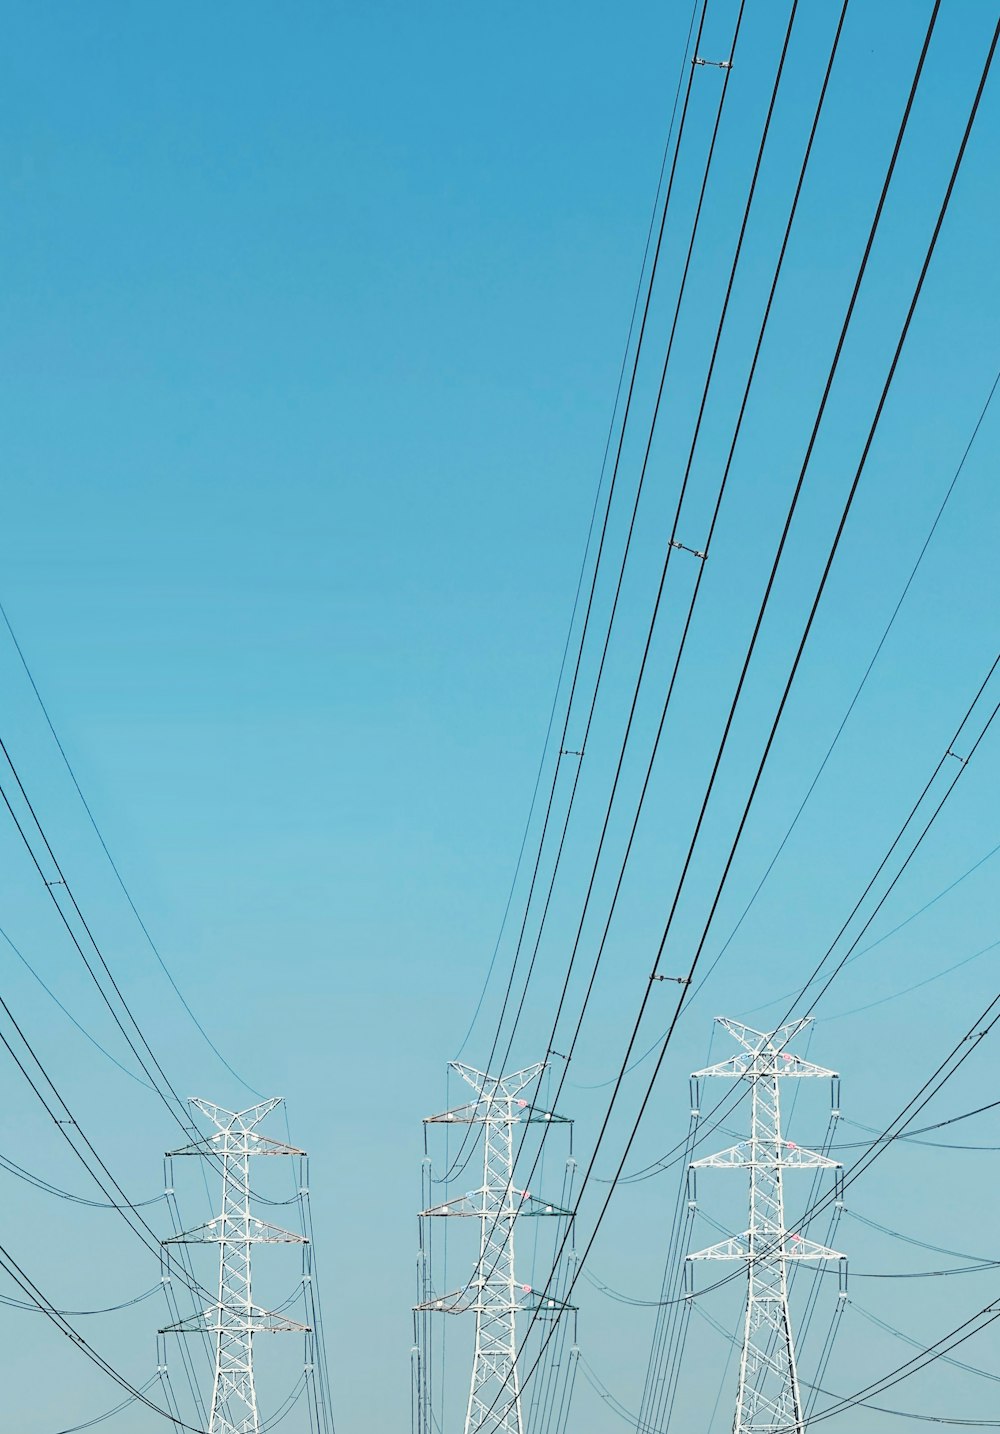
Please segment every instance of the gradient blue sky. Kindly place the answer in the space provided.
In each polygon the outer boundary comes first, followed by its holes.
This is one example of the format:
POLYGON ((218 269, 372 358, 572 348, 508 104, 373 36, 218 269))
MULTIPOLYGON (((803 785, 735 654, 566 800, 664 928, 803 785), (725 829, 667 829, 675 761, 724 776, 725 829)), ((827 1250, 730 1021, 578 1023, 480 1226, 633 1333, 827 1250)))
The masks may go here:
MULTIPOLYGON (((3 273, 3 600, 112 852, 187 997, 237 1070, 257 1089, 286 1095, 293 1137, 312 1152, 312 1178, 340 1432, 405 1429, 422 1117, 447 1100, 444 1070, 470 1021, 505 901, 526 816, 594 493, 689 14, 688 5, 36 5, 6 9, 0 126, 8 220, 0 239, 3 273)), ((683 679, 591 1017, 565 1095, 585 1155, 646 977, 776 535, 792 487, 930 7, 915 0, 854 1, 683 679)), ((796 834, 665 1064, 634 1163, 640 1165, 683 1132, 687 1118, 686 1072, 703 1062, 717 1011, 744 1016, 793 986, 825 948, 934 764, 996 649, 997 413, 990 414, 870 685, 796 834)), ((1000 97, 993 77, 869 468, 708 955, 744 907, 837 727, 959 461, 998 368, 995 160, 1000 97)), ((890 356, 989 41, 991 6, 956 0, 944 12, 810 483, 669 958, 682 965, 697 930, 890 356)), ((516 1059, 544 1048, 652 596, 787 10, 749 5, 579 809, 516 1059)), ((53 748, 11 645, 1 641, 2 734, 101 944, 181 1092, 235 1104, 251 1100, 200 1041, 143 944, 53 748)), ((687 540, 698 547, 750 352, 836 13, 832 3, 802 6, 696 469, 687 540)), ((845 1075, 844 1113, 875 1126, 918 1086, 996 986, 996 958, 859 1015, 818 1024, 809 1049, 845 1075)), ((11 955, 3 989, 100 1147, 135 1198, 157 1194, 162 1150, 176 1141, 164 1111, 85 1042, 11 955)), ((150 1287, 159 1270, 108 1214, 71 1211, 0 1176, 3 1239, 52 1297, 72 1309, 113 1302, 150 1287)), ((885 1157, 852 1202, 875 1217, 947 1246, 990 1254, 997 1155, 915 1148, 885 1157)), ((989 863, 832 989, 822 1019, 897 991, 999 936, 996 873, 989 863)), ((20 1434, 48 1434, 114 1403, 114 1390, 35 1315, 0 1309, 7 1374, 4 1421, 20 1434)), ((987 743, 872 936, 889 931, 998 843, 996 738, 987 743)), ((9 824, 0 830, 0 922, 75 1016, 124 1060, 9 824)), ((600 1278, 641 1297, 652 1297, 673 1177, 622 1190, 593 1254, 600 1278)), ((580 1290, 580 1346, 617 1396, 636 1407, 650 1313, 580 1290)), ((934 1337, 987 1299, 963 1280, 858 1287, 858 1298, 919 1337, 934 1337)), ((2 1153, 57 1183, 90 1194, 11 1066, 5 1077, 2 1153)), ((660 354, 721 72, 702 69, 650 353, 660 354)), ((613 861, 636 793, 691 568, 676 568, 616 823, 613 861)), ((93 1342, 139 1383, 155 1368, 156 1303, 86 1325, 93 1342)), ((840 1392, 907 1356, 859 1321, 845 1333, 828 1384, 840 1392)), ((684 1397, 688 1417, 707 1423, 724 1363, 717 1335, 699 1329, 684 1397)), ((930 1119, 995 1098, 987 1049, 942 1097, 930 1119)), ((906 1268, 869 1230, 841 1230, 860 1269, 906 1268)), ((449 1379, 457 1400, 465 1379, 472 1327, 449 1330, 449 1379)), ((712 0, 704 51, 727 50, 735 5, 712 0)), ((279 1299, 295 1278, 283 1252, 265 1251, 262 1292, 279 1299)), ((578 1427, 590 1434, 625 1426, 582 1387, 578 1427)), ((261 1389, 270 1397, 299 1356, 261 1349, 261 1389)), ((464 1055, 485 1061, 496 990, 464 1055)), ((953 1371, 925 1385, 936 1410, 957 1387, 953 1371)), ((822 1102, 796 1110, 806 1140, 823 1125, 822 1102)), ((459 1284, 463 1252, 450 1250, 441 1285, 459 1284)), ((962 1412, 990 1416, 990 1398, 963 1393, 962 1412)), ((968 1139, 998 1144, 996 1120, 982 1119, 968 1139)), ((639 414, 649 415, 653 367, 639 381, 639 414)), ((637 440, 625 446, 624 478, 636 478, 637 440)), ((187 1186, 191 1224, 202 1218, 197 1184, 187 1186)), ((152 1416, 124 1416, 135 1431, 158 1427, 152 1416)), ((916 1388, 898 1391, 900 1407, 918 1407, 916 1388)))

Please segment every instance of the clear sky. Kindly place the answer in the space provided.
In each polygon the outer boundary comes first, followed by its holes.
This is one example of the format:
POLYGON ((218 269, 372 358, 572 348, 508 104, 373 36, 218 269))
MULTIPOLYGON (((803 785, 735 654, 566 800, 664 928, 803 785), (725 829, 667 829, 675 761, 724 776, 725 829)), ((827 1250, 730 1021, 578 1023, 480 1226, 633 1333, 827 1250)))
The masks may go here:
MULTIPOLYGON (((0 113, 6 219, 2 232, 3 602, 85 793, 141 914, 199 1019, 237 1072, 287 1100, 292 1137, 310 1154, 339 1434, 405 1430, 423 1116, 460 1097, 445 1084, 486 975, 528 812, 597 480, 685 40, 689 4, 125 5, 7 7, 0 113)), ((927 0, 853 0, 693 633, 597 990, 563 1094, 585 1159, 647 977, 855 274, 929 13, 927 0)), ((1000 412, 991 409, 868 686, 792 839, 665 1061, 631 1167, 645 1165, 684 1134, 688 1072, 706 1061, 712 1015, 767 1021, 833 938, 949 740, 995 653, 1000 412)), ((1000 85, 990 82, 894 387, 772 759, 706 950, 718 952, 764 872, 856 689, 935 516, 997 374, 996 161, 1000 85)), ((740 716, 663 969, 684 969, 702 924, 899 333, 996 19, 980 0, 946 5, 740 716)), ((565 864, 514 1059, 543 1055, 579 915, 769 93, 788 7, 748 5, 565 864)), ((845 1117, 886 1121, 934 1068, 996 989, 996 956, 860 1014, 848 1013, 945 969, 999 938, 995 861, 844 973, 818 1009, 810 1056, 843 1072, 845 1117)), ((7 635, 0 633, 1 733, 100 946, 180 1094, 251 1102, 188 1019, 146 946, 76 797, 7 635)), ((680 537, 699 548, 730 433, 839 6, 800 7, 680 537)), ((11 951, 1 955, 4 995, 96 1145, 135 1200, 162 1190, 161 1154, 179 1141, 164 1108, 74 1029, 11 951)), ((0 1171, 3 1241, 60 1308, 117 1304, 156 1285, 158 1266, 111 1213, 67 1205, 0 1171)), ((990 1257, 997 1155, 911 1146, 886 1156, 852 1193, 850 1208, 935 1244, 990 1257)), ((5 1429, 52 1434, 115 1401, 115 1389, 37 1315, 2 1306, 5 1429)), ((11 823, 0 823, 0 926, 90 1034, 130 1065, 11 823)), ((870 934, 890 931, 1000 843, 996 812, 1000 733, 991 734, 870 934)), ((700 66, 622 491, 632 492, 723 72, 700 66)), ((637 797, 694 564, 674 566, 581 957, 589 969, 637 797)), ((618 1192, 591 1261, 608 1285, 650 1300, 659 1287, 674 1173, 618 1192)), ((619 1400, 637 1409, 653 1317, 580 1284, 580 1348, 619 1400)), ((933 1339, 991 1297, 983 1278, 857 1281, 856 1300, 919 1339, 933 1339)), ((4 1069, 1 1155, 75 1194, 94 1195, 10 1060, 4 1069)), ((81 1322, 87 1337, 134 1381, 155 1372, 160 1300, 81 1322)), ((851 1316, 826 1379, 837 1393, 908 1357, 907 1346, 851 1316)), ((847 1222, 837 1237, 861 1272, 958 1264, 847 1222)), ((708 1326, 694 1325, 683 1413, 706 1429, 727 1354, 708 1326)), ((995 1098, 995 1044, 981 1048, 926 1118, 942 1118, 995 1098)), ((987 1386, 937 1375, 885 1399, 938 1412, 960 1388, 963 1414, 996 1412, 987 1386)), ((300 1352, 260 1343, 261 1395, 274 1408, 300 1352)), ((261 1298, 277 1300, 295 1283, 298 1256, 284 1249, 261 1254, 261 1298)), ((723 58, 732 40, 733 0, 710 0, 703 54, 723 58)), ((471 1324, 447 1334, 452 1418, 467 1380, 471 1324)), ((596 1174, 607 1176, 650 1062, 628 1084, 596 1174)), ((581 1381, 580 1434, 627 1428, 581 1381)), ((463 1056, 485 1062, 500 988, 489 992, 463 1056)), ((824 1096, 805 1091, 795 1113, 804 1141, 821 1135, 824 1096)), ((703 1180, 702 1200, 735 1229, 739 1196, 703 1180)), ((205 1218, 205 1194, 189 1171, 177 1176, 188 1224, 205 1218)), ((959 1127, 958 1141, 999 1145, 990 1115, 959 1127)), ((454 1238, 439 1284, 461 1284, 468 1262, 454 1238)), ((642 1050, 664 1025, 677 989, 664 985, 642 1050)), ((611 521, 612 571, 625 537, 626 506, 611 521)), ((131 1410, 116 1425, 140 1432, 161 1426, 131 1410)), ((711 1307, 732 1328, 734 1289, 711 1307)), ((508 970, 516 924, 506 933, 497 978, 508 970)), ((715 1428, 728 1426, 731 1365, 715 1428)))

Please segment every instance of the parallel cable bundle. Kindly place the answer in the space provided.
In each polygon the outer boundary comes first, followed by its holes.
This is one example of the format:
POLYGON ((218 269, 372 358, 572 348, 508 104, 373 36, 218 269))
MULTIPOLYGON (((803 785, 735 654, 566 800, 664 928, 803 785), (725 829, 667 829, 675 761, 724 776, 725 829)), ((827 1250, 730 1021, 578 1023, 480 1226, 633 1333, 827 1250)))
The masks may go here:
MULTIPOLYGON (((680 978, 681 992, 677 1002, 677 1012, 659 1046, 659 1057, 605 1200, 601 1204, 591 1238, 583 1249, 580 1264, 585 1260, 622 1172, 676 1024, 677 1017, 684 1005, 794 682, 838 548, 875 438, 948 208, 995 53, 1000 25, 992 40, 936 221, 862 451, 714 897, 686 975, 680 978)), ((576 1209, 593 1172, 596 1153, 607 1131, 611 1113, 621 1087, 622 1075, 627 1069, 654 981, 661 978, 658 967, 666 947, 681 890, 682 890, 798 499, 802 488, 891 182, 939 11, 938 3, 933 8, 872 226, 723 737, 653 966, 653 971, 608 1109, 599 1131, 595 1152, 582 1178, 576 1209)), ((863 903, 887 869, 887 863, 917 817, 926 799, 934 806, 929 818, 918 832, 907 854, 864 924, 861 936, 869 926, 928 832, 996 717, 995 707, 975 731, 970 732, 958 769, 950 781, 945 780, 943 795, 936 798, 931 794, 936 781, 955 750, 953 743, 939 761, 898 835, 830 948, 830 955, 863 903)), ((806 1001, 806 1010, 815 1008, 847 958, 842 956, 827 976, 823 968, 829 963, 825 956, 799 997, 806 1001)), ((955 735, 959 741, 992 675, 994 663, 955 735)), ((593 977, 585 995, 575 1030, 565 1053, 571 1056, 593 986, 593 977)), ((559 1014, 554 1025, 550 1051, 555 1049, 559 1014)), ((860 934, 848 950, 848 957, 860 939, 860 934)), ((531 1377, 531 1368, 521 1377, 526 1382, 531 1377)), ((564 999, 569 979, 563 988, 564 999)))

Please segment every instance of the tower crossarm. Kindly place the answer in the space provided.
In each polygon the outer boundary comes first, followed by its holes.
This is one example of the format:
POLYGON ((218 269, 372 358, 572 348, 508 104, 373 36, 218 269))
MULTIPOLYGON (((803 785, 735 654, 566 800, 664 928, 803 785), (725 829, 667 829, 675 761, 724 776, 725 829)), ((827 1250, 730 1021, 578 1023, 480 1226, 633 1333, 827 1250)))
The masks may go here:
MULTIPOLYGON (((787 1229, 783 1187, 785 1171, 839 1169, 841 1163, 783 1138, 780 1092, 782 1081, 789 1078, 826 1078, 837 1084, 838 1074, 795 1055, 786 1048, 808 1024, 808 1017, 767 1032, 727 1018, 716 1018, 740 1049, 731 1057, 694 1073, 693 1078, 718 1077, 748 1081, 751 1098, 751 1133, 747 1140, 692 1162, 688 1169, 741 1169, 748 1176, 749 1222, 746 1230, 686 1256, 689 1261, 737 1262, 746 1266, 747 1292, 733 1434, 804 1434, 805 1429, 788 1296, 788 1267, 800 1262, 844 1261, 843 1254, 787 1229)), ((834 1116, 839 1114, 835 1095, 834 1116)))
POLYGON ((248 1132, 254 1129, 275 1109, 282 1103, 284 1097, 276 1096, 267 1099, 252 1107, 239 1111, 231 1111, 213 1102, 197 1097, 189 1097, 189 1102, 204 1115, 220 1130, 235 1130, 248 1132))
POLYGON ((420 1212, 420 1217, 436 1217, 457 1216, 469 1218, 485 1218, 495 1219, 513 1216, 516 1212, 512 1206, 505 1206, 498 1204, 494 1207, 484 1211, 483 1202, 485 1192, 477 1191, 432 1206, 420 1212))
POLYGON ((251 1292, 252 1247, 259 1244, 308 1244, 306 1236, 255 1218, 249 1172, 251 1157, 304 1155, 297 1147, 259 1135, 256 1126, 282 1102, 277 1096, 242 1111, 231 1111, 210 1101, 195 1098, 191 1103, 217 1127, 214 1134, 194 1141, 171 1154, 200 1156, 215 1160, 221 1174, 221 1203, 218 1216, 194 1229, 169 1237, 163 1244, 213 1244, 218 1246, 218 1300, 205 1311, 168 1327, 163 1333, 212 1333, 215 1353, 209 1434, 262 1434, 254 1372, 253 1345, 254 1335, 287 1332, 309 1333, 308 1327, 253 1303, 251 1292))
POLYGON ((308 1239, 303 1235, 254 1218, 248 1222, 235 1214, 226 1214, 191 1230, 179 1233, 162 1241, 163 1245, 209 1243, 227 1243, 235 1241, 256 1244, 308 1244, 308 1239))
POLYGON ((525 1298, 520 1307, 525 1311, 541 1317, 549 1316, 556 1317, 567 1312, 576 1312, 578 1307, 564 1300, 529 1289, 525 1293, 525 1298))
POLYGON ((539 1062, 522 1069, 497 1078, 492 1077, 485 1073, 460 1061, 452 1061, 448 1065, 479 1093, 480 1100, 513 1100, 545 1070, 546 1062, 539 1062))
POLYGON ((841 1163, 823 1155, 787 1142, 773 1154, 770 1150, 762 1161, 755 1159, 753 1142, 746 1141, 722 1151, 691 1162, 689 1168, 745 1169, 759 1163, 765 1164, 769 1169, 799 1170, 818 1169, 841 1169, 841 1163))
POLYGON ((423 1217, 459 1216, 492 1220, 507 1218, 541 1216, 571 1216, 572 1211, 547 1201, 524 1190, 510 1188, 503 1203, 497 1203, 495 1191, 487 1187, 427 1208, 419 1213, 423 1217))
POLYGON ((786 1023, 772 1031, 762 1031, 728 1017, 720 1016, 715 1018, 716 1022, 742 1046, 744 1051, 754 1054, 765 1049, 782 1049, 811 1023, 812 1017, 807 1017, 786 1023))
POLYGON ((256 1133, 257 1132, 236 1130, 232 1131, 220 1131, 209 1137, 205 1137, 180 1148, 167 1152, 167 1157, 200 1156, 206 1158, 219 1158, 225 1149, 230 1154, 238 1154, 250 1157, 265 1156, 304 1157, 307 1152, 301 1149, 256 1133))
POLYGON ((520 1215, 526 1218, 556 1216, 569 1217, 573 1215, 573 1211, 550 1202, 541 1197, 532 1195, 527 1191, 523 1191, 521 1204, 520 1215))
POLYGON ((413 1307, 416 1312, 428 1311, 454 1315, 466 1313, 476 1307, 476 1297, 471 1291, 471 1287, 433 1298, 417 1304, 413 1307))
POLYGON ((784 1235, 767 1244, 757 1235, 755 1253, 751 1236, 752 1232, 748 1231, 687 1255, 688 1260, 703 1260, 736 1261, 747 1263, 779 1260, 816 1261, 840 1261, 847 1257, 842 1253, 816 1243, 796 1234, 784 1235))
POLYGON ((692 1078, 714 1077, 743 1078, 752 1079, 761 1074, 791 1078, 819 1078, 836 1079, 838 1072, 817 1065, 789 1052, 786 1046, 810 1024, 812 1017, 785 1024, 772 1032, 761 1032, 740 1022, 717 1016, 715 1021, 738 1040, 743 1049, 727 1059, 692 1073, 692 1078))
POLYGON ((740 1053, 723 1061, 691 1073, 693 1079, 712 1077, 727 1077, 733 1079, 751 1079, 764 1071, 781 1078, 816 1078, 837 1079, 838 1072, 822 1067, 786 1051, 776 1049, 753 1053, 740 1053))
POLYGON ((484 1298, 480 1290, 473 1286, 466 1290, 461 1290, 437 1297, 413 1306, 417 1312, 426 1311, 449 1314, 463 1314, 471 1311, 510 1315, 520 1313, 556 1316, 564 1312, 575 1312, 578 1307, 560 1299, 539 1293, 528 1286, 517 1286, 513 1296, 506 1305, 493 1298, 484 1298))
MULTIPOLYGON (((531 1105, 528 1101, 516 1100, 509 1119, 511 1123, 547 1123, 572 1124, 572 1118, 531 1105)), ((470 1102, 460 1106, 424 1118, 424 1125, 443 1123, 474 1124, 484 1121, 483 1106, 481 1102, 470 1102)), ((508 1117, 498 1114, 489 1118, 501 1120, 508 1117)))
POLYGON ((458 1293, 427 1298, 431 1291, 425 1283, 417 1312, 476 1313, 476 1343, 464 1434, 523 1434, 515 1323, 517 1314, 528 1311, 556 1316, 564 1306, 516 1283, 514 1250, 515 1219, 522 1216, 572 1217, 573 1212, 514 1185, 513 1127, 517 1124, 566 1122, 565 1118, 543 1109, 521 1094, 544 1072, 544 1061, 497 1078, 456 1060, 450 1065, 475 1092, 477 1098, 426 1120, 425 1124, 452 1122, 483 1125, 483 1184, 476 1190, 424 1209, 421 1216, 478 1218, 481 1223, 479 1259, 468 1285, 458 1293))
MULTIPOLYGON (((212 1306, 203 1312, 162 1328, 159 1333, 163 1334, 170 1333, 184 1334, 209 1332, 217 1334, 230 1331, 231 1326, 227 1313, 218 1306, 212 1306)), ((252 1306, 247 1313, 247 1325, 251 1334, 266 1333, 311 1333, 311 1327, 266 1310, 258 1306, 252 1306)))

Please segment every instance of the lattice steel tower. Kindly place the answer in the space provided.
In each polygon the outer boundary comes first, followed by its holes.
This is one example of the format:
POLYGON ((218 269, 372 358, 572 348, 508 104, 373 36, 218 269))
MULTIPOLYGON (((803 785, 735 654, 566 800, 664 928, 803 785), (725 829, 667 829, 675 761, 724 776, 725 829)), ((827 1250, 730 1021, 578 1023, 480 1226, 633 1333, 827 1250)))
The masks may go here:
POLYGON ((425 1124, 449 1123, 480 1124, 484 1127, 483 1185, 476 1191, 421 1211, 421 1216, 463 1216, 481 1220, 480 1253, 474 1275, 464 1290, 416 1305, 416 1309, 456 1314, 476 1311, 476 1339, 473 1369, 464 1434, 524 1434, 517 1359, 515 1315, 521 1311, 571 1309, 560 1300, 537 1297, 528 1285, 519 1285, 515 1275, 514 1220, 524 1216, 571 1216, 571 1212, 514 1187, 513 1126, 523 1122, 566 1122, 566 1118, 535 1109, 519 1094, 542 1074, 543 1062, 496 1079, 458 1061, 449 1064, 476 1092, 476 1100, 425 1120, 425 1124))
POLYGON ((252 1215, 249 1176, 249 1158, 259 1156, 302 1156, 305 1152, 257 1133, 256 1127, 282 1100, 277 1096, 241 1112, 232 1112, 210 1102, 193 1098, 190 1103, 212 1120, 218 1131, 167 1156, 199 1156, 213 1160, 222 1169, 222 1213, 206 1224, 168 1239, 163 1244, 217 1243, 220 1247, 218 1301, 200 1314, 168 1327, 160 1333, 213 1333, 215 1337, 215 1364, 209 1434, 259 1434, 260 1427, 253 1368, 253 1336, 259 1333, 308 1332, 308 1327, 254 1305, 251 1292, 251 1252, 254 1244, 307 1243, 305 1237, 259 1220, 252 1215))
POLYGON ((743 1261, 747 1266, 747 1297, 734 1434, 801 1434, 804 1424, 788 1301, 788 1262, 844 1260, 844 1255, 788 1231, 785 1224, 783 1174, 787 1170, 838 1169, 840 1163, 786 1141, 782 1137, 779 1088, 781 1079, 825 1077, 836 1083, 837 1074, 787 1052, 786 1047, 809 1022, 808 1018, 785 1025, 772 1032, 762 1032, 720 1016, 718 1022, 743 1048, 732 1058, 694 1073, 693 1078, 724 1077, 749 1081, 752 1093, 752 1132, 749 1140, 717 1154, 692 1162, 691 1168, 746 1169, 749 1174, 749 1226, 745 1232, 688 1256, 690 1260, 743 1261))

